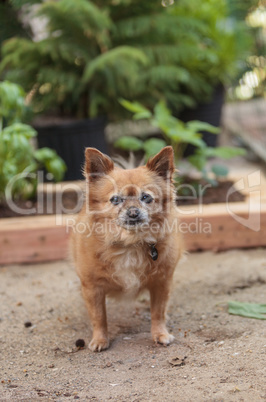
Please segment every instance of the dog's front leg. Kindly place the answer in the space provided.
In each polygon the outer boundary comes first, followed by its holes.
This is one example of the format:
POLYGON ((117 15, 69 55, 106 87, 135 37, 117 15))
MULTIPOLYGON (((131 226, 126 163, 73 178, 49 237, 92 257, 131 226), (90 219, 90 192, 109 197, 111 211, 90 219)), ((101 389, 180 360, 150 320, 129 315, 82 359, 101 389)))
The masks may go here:
POLYGON ((159 283, 153 283, 149 290, 150 290, 151 312, 151 331, 153 340, 157 343, 165 345, 169 344, 174 340, 174 336, 170 334, 167 330, 165 322, 166 309, 169 296, 170 285, 166 283, 161 284, 159 283))
POLYGON ((103 350, 108 348, 109 344, 107 326, 107 321, 105 301, 105 295, 102 289, 82 286, 82 291, 83 295, 89 314, 93 328, 93 336, 91 341, 89 345, 90 350, 99 352, 103 350))

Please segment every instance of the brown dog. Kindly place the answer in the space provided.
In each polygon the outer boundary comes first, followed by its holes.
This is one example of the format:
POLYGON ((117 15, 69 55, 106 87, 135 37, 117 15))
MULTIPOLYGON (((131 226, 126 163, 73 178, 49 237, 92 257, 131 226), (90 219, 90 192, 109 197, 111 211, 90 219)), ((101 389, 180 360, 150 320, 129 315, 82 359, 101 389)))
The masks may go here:
POLYGON ((151 305, 151 329, 153 340, 166 346, 175 338, 166 330, 165 319, 166 308, 173 274, 182 251, 182 242, 178 232, 177 217, 174 201, 174 190, 172 182, 172 177, 175 169, 173 151, 171 147, 165 147, 144 166, 128 170, 116 168, 110 158, 93 148, 87 148, 85 152, 85 175, 87 179, 87 199, 73 229, 72 242, 72 250, 78 274, 81 280, 83 297, 86 303, 93 327, 93 337, 88 347, 93 351, 101 351, 109 347, 105 301, 107 295, 127 294, 131 297, 137 295, 144 289, 148 289, 150 293, 151 305))

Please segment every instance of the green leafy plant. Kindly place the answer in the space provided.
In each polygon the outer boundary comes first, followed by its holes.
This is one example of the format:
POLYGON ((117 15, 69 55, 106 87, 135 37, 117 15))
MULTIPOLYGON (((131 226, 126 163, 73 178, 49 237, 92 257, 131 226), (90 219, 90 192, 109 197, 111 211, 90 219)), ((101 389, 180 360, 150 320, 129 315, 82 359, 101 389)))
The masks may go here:
MULTIPOLYGON (((35 110, 39 112, 55 108, 62 115, 71 115, 77 117, 94 117, 98 115, 106 115, 111 119, 120 119, 124 112, 117 100, 121 97, 139 101, 151 109, 160 98, 164 97, 171 108, 177 111, 187 106, 192 107, 198 102, 208 99, 217 84, 226 82, 231 77, 235 75, 240 65, 239 61, 249 48, 244 23, 240 26, 231 20, 227 0, 205 0, 200 2, 196 0, 180 0, 169 7, 163 7, 161 1, 145 2, 141 0, 124 0, 120 1, 104 0, 95 2, 87 0, 61 0, 55 1, 41 2, 36 16, 47 19, 46 37, 39 41, 14 37, 5 43, 2 50, 3 58, 0 69, 6 73, 6 78, 22 85, 26 91, 31 93, 35 110)), ((18 10, 24 3, 24 10, 29 0, 12 0, 11 4, 18 10)))
POLYGON ((24 98, 24 92, 22 88, 15 84, 5 81, 0 84, 0 202, 11 198, 29 198, 35 196, 37 189, 37 170, 45 168, 47 172, 51 173, 56 181, 61 180, 65 171, 65 165, 62 159, 52 150, 48 148, 43 148, 35 150, 31 141, 37 134, 35 130, 30 126, 20 122, 26 110, 24 98))
POLYGON ((6 72, 6 78, 23 86, 26 91, 31 93, 35 111, 42 112, 53 109, 60 114, 80 118, 102 115, 114 116, 120 107, 116 100, 120 96, 124 96, 134 88, 141 67, 148 62, 147 58, 142 51, 124 42, 120 46, 112 43, 111 32, 116 28, 107 8, 107 2, 100 7, 91 1, 85 0, 61 0, 57 2, 50 1, 42 3, 39 7, 36 16, 47 19, 46 32, 47 36, 39 41, 15 37, 7 41, 3 47, 3 60, 1 64, 1 69, 6 72))
MULTIPOLYGON (((201 131, 206 131, 218 135, 219 129, 207 123, 199 121, 192 121, 185 123, 173 116, 167 107, 165 102, 161 101, 156 104, 152 114, 149 110, 137 102, 130 102, 126 100, 119 101, 125 108, 133 113, 133 119, 137 120, 142 118, 148 119, 153 126, 157 127, 163 138, 152 138, 143 140, 132 136, 125 136, 118 139, 114 145, 119 148, 129 151, 134 151, 143 150, 145 154, 146 159, 155 154, 163 147, 169 144, 173 147, 175 154, 177 164, 179 164, 183 157, 186 149, 189 144, 193 145, 195 149, 194 153, 190 156, 187 159, 191 165, 201 172, 204 179, 210 180, 207 170, 207 161, 212 157, 217 157, 225 159, 229 159, 236 156, 245 154, 245 150, 240 148, 226 147, 209 148, 202 139, 201 131)), ((212 168, 212 172, 218 177, 225 176, 228 172, 225 167, 215 164, 212 168)))

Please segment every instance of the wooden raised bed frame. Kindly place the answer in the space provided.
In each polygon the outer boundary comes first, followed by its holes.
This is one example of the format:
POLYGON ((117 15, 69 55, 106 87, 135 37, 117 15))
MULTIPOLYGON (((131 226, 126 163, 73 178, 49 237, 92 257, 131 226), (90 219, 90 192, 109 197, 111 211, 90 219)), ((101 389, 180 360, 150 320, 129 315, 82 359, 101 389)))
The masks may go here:
MULTIPOLYGON (((184 234, 186 249, 189 251, 208 250, 218 251, 233 248, 241 248, 266 246, 266 179, 260 171, 260 183, 252 182, 254 175, 249 172, 242 172, 230 177, 237 184, 246 181, 246 198, 245 202, 227 204, 215 204, 198 206, 180 207, 180 229, 184 234)), ((49 216, 25 217, 0 219, 0 264, 33 263, 66 259, 68 255, 68 234, 66 230, 66 220, 70 215, 63 215, 61 224, 57 224, 55 215, 47 215, 49 216)))

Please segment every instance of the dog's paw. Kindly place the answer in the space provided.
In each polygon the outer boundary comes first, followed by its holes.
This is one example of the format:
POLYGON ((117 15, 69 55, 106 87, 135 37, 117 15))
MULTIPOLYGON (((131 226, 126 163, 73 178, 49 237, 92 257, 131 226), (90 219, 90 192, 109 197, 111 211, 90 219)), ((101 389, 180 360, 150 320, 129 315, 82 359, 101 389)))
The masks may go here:
POLYGON ((89 344, 89 349, 94 352, 100 352, 108 348, 109 346, 109 342, 108 338, 93 338, 89 344))
POLYGON ((167 331, 162 333, 157 333, 153 334, 153 339, 155 343, 158 343, 163 345, 166 346, 173 342, 175 338, 174 337, 174 336, 170 334, 167 331))

